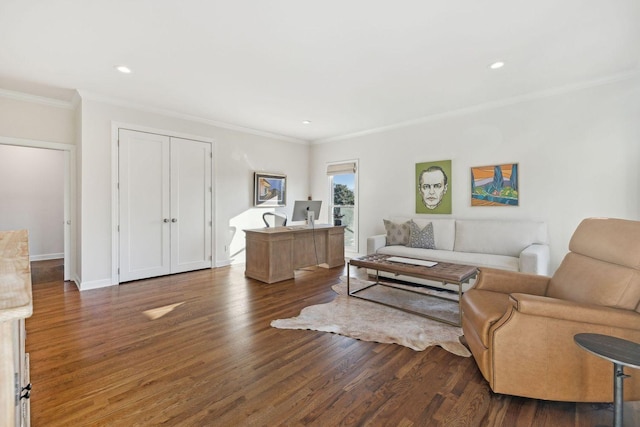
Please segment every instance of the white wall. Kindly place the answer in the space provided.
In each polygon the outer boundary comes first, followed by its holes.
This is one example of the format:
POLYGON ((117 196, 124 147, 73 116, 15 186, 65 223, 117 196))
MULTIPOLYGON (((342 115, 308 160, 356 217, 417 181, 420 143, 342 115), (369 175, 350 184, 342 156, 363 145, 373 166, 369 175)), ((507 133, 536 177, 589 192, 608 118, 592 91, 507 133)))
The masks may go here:
POLYGON ((214 140, 214 229, 216 245, 214 249, 214 265, 222 265, 243 260, 244 236, 241 229, 263 227, 261 216, 265 209, 253 209, 253 171, 262 171, 284 173, 288 179, 288 204, 297 198, 306 198, 309 186, 308 170, 309 152, 308 145, 216 127, 210 124, 127 107, 87 96, 83 96, 81 104, 81 141, 78 155, 79 177, 78 195, 80 219, 80 257, 78 278, 82 289, 109 285, 111 281, 112 265, 112 167, 112 125, 117 122, 162 131, 166 134, 198 136, 214 140), (236 227, 236 234, 231 242, 231 227, 236 227))
POLYGON ((0 230, 28 229, 29 233, 29 251, 32 260, 62 258, 64 254, 64 155, 64 151, 6 145, 0 145, 0 230))
POLYGON ((13 95, 11 92, 1 92, 0 97, 0 136, 70 144, 75 144, 75 135, 74 131, 75 123, 74 112, 71 104, 61 102, 48 104, 40 98, 17 94, 14 98, 7 97, 7 93, 13 95))
POLYGON ((391 215, 415 215, 415 183, 414 172, 416 163, 452 159, 453 218, 489 218, 545 220, 548 224, 551 246, 552 270, 556 269, 567 250, 569 238, 580 221, 585 217, 604 216, 640 220, 640 150, 640 77, 630 79, 535 99, 524 100, 500 107, 471 110, 428 120, 408 126, 312 146, 311 183, 312 192, 328 201, 328 187, 325 172, 327 163, 352 158, 359 158, 360 252, 366 251, 366 237, 384 232, 382 219, 391 215), (519 163, 520 207, 470 207, 470 167, 503 163, 519 163))

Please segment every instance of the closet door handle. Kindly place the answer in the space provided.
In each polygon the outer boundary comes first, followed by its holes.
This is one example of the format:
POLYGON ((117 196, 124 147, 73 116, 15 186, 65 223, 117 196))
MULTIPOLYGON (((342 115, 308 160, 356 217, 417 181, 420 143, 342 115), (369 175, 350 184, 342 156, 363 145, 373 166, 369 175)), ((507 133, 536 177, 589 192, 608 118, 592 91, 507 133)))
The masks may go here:
POLYGON ((177 221, 177 219, 176 218, 172 218, 171 221, 172 223, 176 223, 177 221))
POLYGON ((166 218, 164 219, 163 220, 164 223, 169 223, 170 221, 170 220, 166 218))

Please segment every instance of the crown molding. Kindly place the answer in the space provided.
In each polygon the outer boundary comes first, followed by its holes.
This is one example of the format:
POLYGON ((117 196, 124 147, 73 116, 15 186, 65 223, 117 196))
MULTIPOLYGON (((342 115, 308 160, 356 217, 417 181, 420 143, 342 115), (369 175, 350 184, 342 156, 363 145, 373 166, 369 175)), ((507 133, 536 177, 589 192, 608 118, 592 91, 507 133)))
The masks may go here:
POLYGON ((76 145, 69 143, 64 143, 40 140, 27 139, 21 138, 10 137, 0 136, 0 145, 6 145, 28 147, 48 149, 67 151, 75 150, 76 145))
POLYGON ((81 103, 81 99, 82 101, 80 94, 78 90, 74 90, 73 96, 71 102, 74 108, 77 108, 81 103))
POLYGON ((0 97, 21 101, 29 102, 48 106, 52 106, 58 108, 68 109, 72 110, 74 107, 73 102, 65 101, 57 99, 34 95, 0 88, 0 97))
POLYGON ((501 108, 535 100, 547 98, 605 85, 611 84, 640 77, 640 71, 635 70, 629 72, 617 74, 603 78, 564 86, 504 99, 481 104, 441 113, 401 122, 395 124, 317 140, 311 141, 311 145, 316 145, 340 141, 384 132, 416 125, 470 114, 493 109, 501 108))
POLYGON ((300 139, 250 128, 218 121, 178 112, 173 110, 166 109, 139 104, 124 100, 82 90, 78 90, 79 98, 84 99, 137 110, 166 116, 189 121, 201 123, 221 128, 284 141, 298 144, 309 145, 310 141, 300 139))

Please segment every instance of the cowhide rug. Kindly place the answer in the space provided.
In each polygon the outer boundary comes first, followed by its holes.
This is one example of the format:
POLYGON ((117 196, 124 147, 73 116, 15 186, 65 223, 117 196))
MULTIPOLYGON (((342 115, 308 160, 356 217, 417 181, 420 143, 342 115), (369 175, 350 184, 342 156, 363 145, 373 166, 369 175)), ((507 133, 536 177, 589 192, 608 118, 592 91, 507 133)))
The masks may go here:
MULTIPOLYGON (((465 357, 471 356, 468 349, 460 343, 459 338, 462 334, 461 328, 453 326, 372 302, 347 296, 346 277, 342 277, 340 283, 331 287, 338 295, 332 302, 303 308, 298 317, 271 321, 271 327, 283 329, 306 329, 334 333, 366 341, 399 344, 420 352, 430 346, 437 345, 454 354, 465 357)), ((432 312, 455 314, 458 310, 457 305, 447 303, 435 298, 425 298, 418 295, 412 297, 403 292, 403 297, 393 295, 394 289, 378 286, 362 292, 377 292, 389 303, 398 298, 409 299, 412 305, 426 304, 432 312)), ((355 278, 351 278, 350 286, 354 289, 360 289, 371 283, 355 278)), ((404 285, 406 287, 425 293, 433 293, 458 297, 453 294, 404 285)))

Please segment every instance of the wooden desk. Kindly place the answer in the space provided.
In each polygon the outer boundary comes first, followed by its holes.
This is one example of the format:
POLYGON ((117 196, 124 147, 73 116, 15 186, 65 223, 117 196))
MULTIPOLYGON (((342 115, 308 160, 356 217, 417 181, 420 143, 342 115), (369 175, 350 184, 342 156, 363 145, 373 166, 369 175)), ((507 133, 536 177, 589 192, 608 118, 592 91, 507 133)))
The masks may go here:
POLYGON ((335 226, 316 224, 314 228, 308 228, 304 226, 278 227, 244 230, 246 235, 246 261, 245 276, 268 283, 272 283, 294 278, 294 270, 305 267, 315 265, 331 268, 344 265, 344 226, 335 226))

